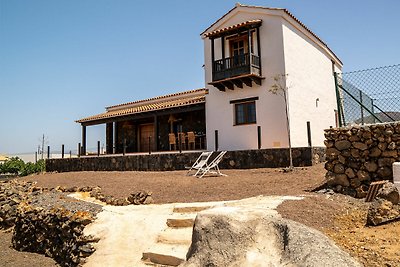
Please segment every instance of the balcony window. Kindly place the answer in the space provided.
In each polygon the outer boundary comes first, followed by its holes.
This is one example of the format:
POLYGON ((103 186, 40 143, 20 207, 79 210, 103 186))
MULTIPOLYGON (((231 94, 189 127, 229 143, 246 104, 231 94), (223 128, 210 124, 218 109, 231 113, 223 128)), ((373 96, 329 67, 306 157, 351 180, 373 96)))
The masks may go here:
POLYGON ((212 64, 212 82, 208 83, 223 91, 227 88, 233 90, 235 86, 242 89, 244 84, 250 87, 255 83, 261 86, 261 79, 264 79, 261 75, 260 45, 259 28, 261 24, 261 20, 255 20, 246 22, 209 33, 206 36, 210 38, 212 45, 211 44, 212 64), (215 59, 215 49, 220 50, 221 58, 219 59, 215 59), (219 45, 215 47, 214 42, 215 38, 221 38, 221 41, 219 45), (227 51, 224 50, 228 47, 227 51))

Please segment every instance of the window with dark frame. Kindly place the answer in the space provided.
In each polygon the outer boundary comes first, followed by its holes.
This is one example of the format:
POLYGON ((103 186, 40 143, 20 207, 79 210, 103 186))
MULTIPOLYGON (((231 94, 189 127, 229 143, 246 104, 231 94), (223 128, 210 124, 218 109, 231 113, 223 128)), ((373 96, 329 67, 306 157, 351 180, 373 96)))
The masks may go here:
POLYGON ((251 101, 235 103, 235 125, 253 124, 256 123, 256 113, 255 100, 251 101))

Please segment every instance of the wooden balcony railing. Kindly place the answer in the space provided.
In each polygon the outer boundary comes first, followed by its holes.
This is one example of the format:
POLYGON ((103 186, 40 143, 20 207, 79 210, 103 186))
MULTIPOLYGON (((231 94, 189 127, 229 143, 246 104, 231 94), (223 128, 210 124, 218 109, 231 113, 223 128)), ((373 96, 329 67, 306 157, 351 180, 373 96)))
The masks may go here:
POLYGON ((218 60, 213 61, 213 81, 216 81, 246 74, 251 74, 260 75, 260 59, 258 55, 250 54, 246 53, 246 54, 239 55, 218 60))

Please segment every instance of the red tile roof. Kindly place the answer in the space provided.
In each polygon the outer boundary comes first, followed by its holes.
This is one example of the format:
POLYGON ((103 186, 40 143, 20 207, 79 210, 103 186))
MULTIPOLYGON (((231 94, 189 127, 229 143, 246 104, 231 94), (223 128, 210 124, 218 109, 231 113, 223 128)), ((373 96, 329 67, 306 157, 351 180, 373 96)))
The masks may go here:
POLYGON ((107 111, 103 113, 81 119, 76 121, 78 123, 82 123, 95 121, 104 119, 117 117, 142 113, 185 106, 193 105, 196 104, 205 103, 205 96, 207 93, 207 89, 203 88, 204 89, 199 89, 161 96, 143 100, 136 101, 118 105, 107 107, 107 111))

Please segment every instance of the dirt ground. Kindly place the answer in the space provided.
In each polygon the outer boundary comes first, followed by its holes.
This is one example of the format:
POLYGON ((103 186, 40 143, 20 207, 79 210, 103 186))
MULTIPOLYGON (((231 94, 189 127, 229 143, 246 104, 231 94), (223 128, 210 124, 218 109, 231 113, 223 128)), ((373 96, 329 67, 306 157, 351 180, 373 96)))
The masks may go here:
MULTIPOLYGON (((38 182, 38 186, 46 187, 67 186, 100 186, 105 194, 112 195, 116 197, 126 197, 130 194, 143 190, 152 191, 155 203, 194 202, 228 200, 235 200, 260 195, 302 195, 305 199, 298 201, 287 201, 278 207, 278 212, 284 217, 297 221, 321 231, 329 236, 342 248, 348 252, 366 266, 400 266, 400 222, 392 223, 376 227, 365 227, 366 213, 368 206, 363 201, 336 194, 333 195, 309 192, 309 190, 322 182, 324 178, 325 171, 322 164, 316 166, 296 169, 292 172, 284 172, 280 169, 228 170, 223 170, 227 177, 210 177, 199 179, 185 175, 184 171, 162 172, 88 172, 50 173, 26 177, 24 180, 33 180, 38 182)), ((4 251, 11 250, 8 243, 0 242, 0 261, 4 261, 4 251)), ((54 266, 54 262, 47 262, 48 258, 40 256, 34 262, 43 261, 40 266, 54 266)), ((11 255, 14 261, 18 258, 27 259, 25 254, 13 251, 11 255)), ((20 264, 13 265, 13 261, 6 261, 6 266, 25 266, 20 264)), ((0 233, 1 242, 9 234, 0 233)))

